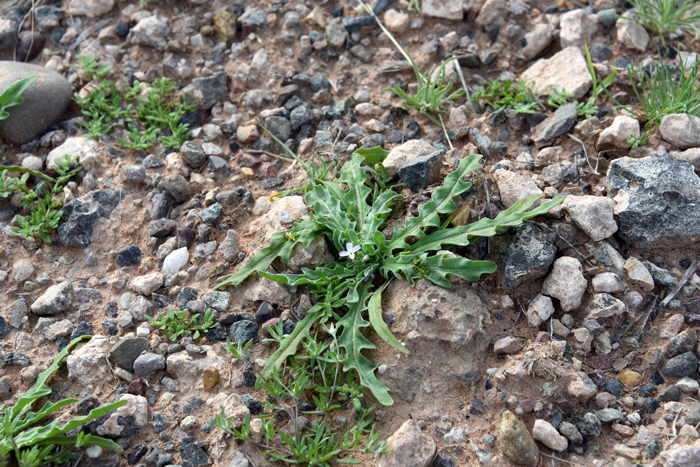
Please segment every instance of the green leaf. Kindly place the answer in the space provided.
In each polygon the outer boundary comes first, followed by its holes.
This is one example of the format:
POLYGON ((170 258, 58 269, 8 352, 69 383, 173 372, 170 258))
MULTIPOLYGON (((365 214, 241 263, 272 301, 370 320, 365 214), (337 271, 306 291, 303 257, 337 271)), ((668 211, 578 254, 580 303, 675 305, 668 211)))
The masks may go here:
POLYGON ((370 283, 366 282, 361 285, 358 292, 359 296, 358 301, 349 305, 349 310, 337 324, 343 327, 343 331, 338 340, 339 345, 345 350, 347 359, 343 371, 355 370, 358 374, 363 385, 370 389, 377 401, 386 406, 393 405, 393 400, 389 394, 389 389, 378 381, 374 373, 376 366, 360 353, 365 349, 374 349, 375 347, 367 338, 362 335, 361 330, 371 324, 362 317, 362 312, 367 308, 366 304, 368 298, 367 294, 370 283))
POLYGON ((312 327, 325 311, 321 304, 317 304, 307 311, 307 315, 304 319, 298 322, 293 332, 289 335, 281 342, 279 347, 272 356, 267 359, 264 367, 261 372, 262 377, 267 378, 273 370, 279 369, 289 356, 295 355, 298 346, 304 339, 308 338, 309 332, 312 327))
MULTIPOLYGON (((367 203, 367 199, 372 190, 366 185, 369 181, 369 177, 362 169, 360 165, 364 157, 360 155, 353 155, 351 160, 343 166, 340 173, 339 182, 347 184, 349 189, 344 198, 348 208, 348 213, 350 217, 357 221, 358 230, 362 231, 365 220, 370 210, 370 206, 367 203)), ((351 227, 341 224, 340 228, 350 229, 351 227)))
POLYGON ((352 156, 359 155, 363 157, 363 163, 373 166, 379 163, 383 162, 386 157, 390 152, 390 151, 382 149, 380 146, 375 146, 377 147, 369 148, 363 147, 358 149, 353 152, 352 156))
POLYGON ((386 218, 391 212, 391 206, 393 206, 395 200, 396 200, 402 197, 400 195, 390 190, 386 190, 381 193, 373 204, 370 211, 368 213, 361 232, 360 237, 362 243, 370 241, 375 242, 375 235, 386 218))
POLYGON ((368 308, 368 314, 370 323, 379 336, 390 345, 406 355, 410 353, 393 335, 384 321, 382 316, 381 297, 381 290, 377 290, 370 298, 368 308))
MULTIPOLYGON (((320 223, 325 224, 325 227, 333 231, 340 230, 354 230, 356 223, 348 217, 346 213, 341 207, 341 201, 333 196, 321 185, 314 185, 306 195, 306 200, 309 207, 313 208, 315 214, 313 217, 320 223)), ((344 200, 348 206, 348 214, 351 208, 347 201, 347 197, 345 195, 344 200)))
POLYGON ((457 208, 452 198, 466 191, 471 187, 471 183, 462 181, 463 177, 472 171, 482 167, 478 161, 481 156, 473 154, 462 159, 458 168, 445 178, 444 185, 434 191, 430 201, 419 207, 419 215, 415 217, 407 217, 404 229, 396 228, 392 239, 388 245, 389 251, 409 247, 407 240, 411 237, 421 237, 425 236, 423 229, 427 227, 439 227, 440 223, 439 214, 450 214, 457 208))
POLYGON ((6 89, 0 96, 0 121, 8 118, 10 116, 5 109, 21 104, 24 100, 21 95, 26 89, 36 81, 37 76, 30 76, 13 83, 9 86, 6 89))
POLYGON ((463 257, 451 258, 446 255, 436 255, 422 259, 422 265, 430 268, 429 272, 426 278, 434 283, 443 287, 449 288, 453 285, 447 278, 447 274, 463 278, 468 281, 474 281, 479 280, 480 276, 485 273, 494 273, 497 269, 496 264, 491 261, 473 261, 463 257))

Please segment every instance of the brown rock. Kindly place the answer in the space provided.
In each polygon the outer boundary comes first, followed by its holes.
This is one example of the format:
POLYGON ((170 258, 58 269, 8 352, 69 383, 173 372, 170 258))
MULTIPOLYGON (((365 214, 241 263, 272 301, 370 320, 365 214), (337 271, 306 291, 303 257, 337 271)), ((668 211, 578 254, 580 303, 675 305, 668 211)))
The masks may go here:
POLYGON ((217 386, 220 381, 220 373, 215 367, 209 367, 204 370, 203 375, 203 386, 205 391, 206 391, 217 386))
POLYGON ((503 452, 509 460, 518 465, 523 465, 529 467, 535 467, 538 465, 540 456, 538 447, 524 424, 511 412, 507 410, 501 415, 501 423, 499 431, 499 441, 503 452))

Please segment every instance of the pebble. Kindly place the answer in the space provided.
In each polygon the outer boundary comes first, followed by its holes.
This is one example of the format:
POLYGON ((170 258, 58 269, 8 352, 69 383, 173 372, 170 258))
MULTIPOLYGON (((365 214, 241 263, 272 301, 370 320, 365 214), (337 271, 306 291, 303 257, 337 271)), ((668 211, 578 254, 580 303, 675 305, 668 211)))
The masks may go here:
POLYGON ((587 412, 579 421, 577 424, 577 427, 580 433, 587 439, 592 439, 600 435, 602 431, 602 426, 600 421, 597 415, 593 412, 587 412))
POLYGON ((692 351, 689 351, 670 359, 663 368, 663 373, 665 376, 677 378, 685 377, 693 375, 697 371, 699 363, 698 359, 692 351))
POLYGON ((543 420, 536 420, 533 429, 533 438, 536 440, 541 442, 551 449, 557 451, 562 452, 566 450, 568 445, 568 442, 566 438, 558 433, 556 429, 549 423, 543 420))
POLYGON ((523 423, 511 412, 507 410, 501 414, 501 422, 498 436, 502 450, 506 457, 514 463, 528 467, 537 467, 540 457, 539 450, 534 440, 523 423))
POLYGON ((650 291, 654 289, 654 281, 648 269, 634 257, 631 257, 627 259, 624 267, 627 271, 629 278, 645 290, 650 291))
POLYGON ((588 284, 583 275, 583 270, 581 264, 577 258, 563 256, 555 261, 550 275, 546 278, 542 287, 542 294, 551 296, 559 299, 562 310, 567 311, 575 310, 580 306, 582 298, 588 284))

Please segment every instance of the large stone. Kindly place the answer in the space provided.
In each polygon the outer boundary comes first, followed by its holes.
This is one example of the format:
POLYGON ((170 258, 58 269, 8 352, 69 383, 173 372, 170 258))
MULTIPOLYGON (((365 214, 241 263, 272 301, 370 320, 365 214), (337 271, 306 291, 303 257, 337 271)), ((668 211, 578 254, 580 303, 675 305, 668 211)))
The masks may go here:
POLYGON ((434 17, 451 20, 463 20, 463 8, 461 0, 422 0, 422 12, 424 15, 434 17))
POLYGON ((294 297, 283 284, 261 277, 248 285, 244 292, 244 299, 252 301, 265 301, 269 303, 285 306, 291 306, 294 297))
POLYGON ((141 276, 138 276, 131 280, 128 289, 142 295, 149 296, 163 285, 164 275, 158 272, 154 272, 149 274, 141 276))
POLYGON ((63 161, 66 155, 72 156, 71 168, 80 165, 91 168, 95 165, 97 157, 96 148, 97 150, 97 142, 92 139, 85 138, 81 136, 77 136, 68 138, 59 146, 49 152, 46 158, 46 164, 47 170, 55 171, 56 167, 56 159, 63 161))
POLYGON ((391 452, 379 456, 375 466, 380 467, 427 467, 434 456, 436 451, 436 446, 431 437, 423 435, 419 426, 414 420, 408 420, 391 436, 387 440, 387 447, 391 452))
POLYGON ((579 100, 587 93, 592 83, 585 58, 578 47, 569 47, 553 55, 550 59, 543 59, 538 61, 520 75, 520 79, 533 80, 535 89, 539 92, 543 92, 548 88, 559 90, 565 89, 579 100))
POLYGON ((67 221, 59 226, 57 230, 62 244, 66 246, 75 245, 82 247, 86 247, 90 245, 95 221, 100 217, 109 219, 111 214, 125 195, 122 191, 112 189, 93 191, 82 197, 73 199, 62 207, 64 219, 67 217, 67 221))
POLYGON ((31 76, 37 76, 37 80, 22 93, 23 102, 19 105, 8 108, 9 117, 5 120, 0 121, 0 134, 10 142, 21 144, 31 141, 45 133, 64 113, 71 101, 72 93, 72 87, 65 78, 55 71, 36 65, 11 61, 0 61, 0 95, 11 85, 21 79, 31 76))
POLYGON ((503 264, 504 276, 502 283, 504 289, 510 290, 527 281, 533 281, 542 277, 547 274, 549 268, 554 261, 557 249, 555 244, 556 234, 532 224, 524 224, 518 227, 514 227, 515 233, 509 241, 501 246, 499 250, 503 264))
POLYGON ((91 384, 107 382, 113 377, 110 371, 108 363, 106 359, 109 347, 109 338, 102 336, 91 337, 90 341, 73 350, 66 360, 68 372, 68 378, 74 381, 80 387, 84 388, 91 384))
POLYGON ((659 130, 663 139, 680 149, 696 148, 700 147, 700 118, 683 113, 684 114, 670 114, 662 118, 659 130))
POLYGON ((109 351, 110 356, 115 360, 118 366, 130 372, 133 372, 133 366, 135 361, 141 353, 148 349, 148 341, 142 337, 125 337, 118 341, 109 351))
POLYGON ((542 289, 543 294, 559 299, 561 307, 563 311, 571 311, 577 309, 580 305, 587 286, 587 280, 584 278, 581 264, 578 259, 564 256, 556 260, 551 273, 544 281, 542 289))
POLYGON ((590 43, 593 36, 597 30, 597 26, 599 21, 597 15, 588 13, 585 9, 577 9, 564 13, 560 18, 560 38, 562 50, 568 47, 576 47, 584 51, 585 43, 590 43))
POLYGON ((30 308, 32 312, 37 315, 54 315, 64 311, 70 308, 74 297, 72 285, 70 281, 65 281, 48 288, 45 293, 35 300, 32 304, 30 308))
POLYGON ((391 178, 397 176, 400 168, 413 159, 423 156, 427 156, 436 152, 436 149, 428 142, 421 140, 411 140, 392 149, 385 159, 382 164, 391 178))
POLYGON ((269 243, 273 234, 291 228, 291 224, 286 223, 282 224, 283 219, 291 217, 291 221, 302 221, 310 219, 307 207, 302 197, 296 196, 288 196, 281 199, 277 199, 272 204, 267 197, 258 197, 253 213, 261 216, 251 222, 248 233, 254 235, 266 244, 269 243))
POLYGON ((171 35, 171 31, 165 18, 153 15, 140 20, 135 26, 130 29, 128 39, 128 43, 140 45, 149 46, 162 50, 164 49, 171 35))
POLYGON ((607 149, 611 148, 620 149, 628 149, 632 146, 627 137, 633 136, 639 138, 641 133, 639 122, 635 119, 625 115, 621 115, 614 118, 612 125, 605 129, 601 132, 596 145, 598 149, 607 149))
POLYGON ((499 441, 501 449, 507 458, 514 463, 518 465, 523 465, 527 467, 535 467, 539 464, 540 455, 539 450, 534 440, 523 423, 509 410, 505 410, 501 416, 501 422, 499 430, 499 441))
POLYGON ((645 51, 649 42, 649 36, 645 28, 638 22, 625 18, 619 18, 616 23, 616 35, 618 42, 622 43, 626 48, 642 52, 645 51))
POLYGON ((80 16, 87 16, 91 18, 95 18, 103 15, 111 11, 115 4, 115 0, 70 0, 67 7, 67 11, 69 15, 80 16))
POLYGON ((126 428, 124 421, 126 419, 132 420, 131 425, 138 429, 145 427, 148 423, 148 402, 146 398, 138 395, 123 394, 118 396, 117 400, 126 400, 127 404, 118 408, 102 423, 97 426, 96 433, 100 436, 104 436, 115 437, 123 433, 126 428))
POLYGON ((497 169, 494 174, 501 198, 502 203, 507 209, 521 199, 529 196, 543 193, 538 186, 536 181, 526 176, 504 169, 497 169))
POLYGON ((620 236, 637 247, 643 248, 668 246, 674 248, 690 245, 695 245, 700 234, 700 211, 696 208, 700 203, 700 180, 690 164, 663 156, 657 155, 641 159, 621 158, 612 161, 607 175, 608 183, 608 194, 615 202, 614 214, 620 236))
POLYGON ((618 228, 613 217, 613 211, 614 203, 610 198, 593 196, 567 196, 562 205, 577 225, 596 242, 606 239, 616 232, 618 228))
POLYGON ((227 75, 223 71, 206 77, 192 79, 191 83, 183 88, 180 92, 180 94, 185 102, 194 105, 203 110, 210 108, 227 92, 227 75))
MULTIPOLYGON (((482 6, 475 20, 476 25, 480 27, 488 26, 492 25, 497 26, 501 26, 505 24, 508 13, 507 4, 506 0, 487 0, 482 6)), ((447 2, 442 2, 448 4, 453 2, 446 1, 447 2)), ((456 1, 453 3, 460 3, 456 1)))
MULTIPOLYGON (((180 382, 183 391, 190 390, 203 390, 203 380, 202 375, 209 367, 213 367, 222 373, 226 362, 221 356, 220 358, 211 346, 201 346, 206 353, 203 357, 194 358, 185 351, 175 353, 168 356, 166 362, 167 372, 180 382)), ((216 410, 220 411, 221 407, 216 410)))
POLYGON ((384 320, 390 323, 392 333, 403 342, 411 353, 396 361, 396 350, 379 339, 375 339, 378 348, 375 352, 375 361, 396 363, 390 365, 382 380, 402 400, 412 402, 427 380, 432 385, 444 384, 450 387, 467 384, 472 385, 480 381, 479 360, 476 356, 486 351, 489 342, 481 323, 482 318, 488 314, 480 298, 465 285, 457 282, 449 289, 437 286, 426 280, 419 280, 413 288, 405 281, 395 281, 390 284, 383 295, 384 320))

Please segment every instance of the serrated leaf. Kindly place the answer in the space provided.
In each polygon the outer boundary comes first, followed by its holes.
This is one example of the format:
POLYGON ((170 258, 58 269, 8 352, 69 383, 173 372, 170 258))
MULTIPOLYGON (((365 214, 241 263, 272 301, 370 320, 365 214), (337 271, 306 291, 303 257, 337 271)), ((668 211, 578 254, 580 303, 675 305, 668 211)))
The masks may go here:
POLYGON ((368 308, 368 314, 370 323, 379 336, 390 345, 406 355, 410 353, 393 335, 384 321, 382 316, 381 297, 381 290, 377 290, 370 297, 368 308))
MULTIPOLYGON (((364 156, 358 155, 353 155, 351 160, 343 166, 340 173, 339 182, 344 183, 348 185, 348 191, 344 197, 345 202, 348 207, 348 213, 357 223, 358 231, 362 232, 370 207, 366 201, 372 190, 367 185, 369 178, 360 166, 364 156)), ((351 228, 341 224, 341 228, 350 229, 354 230, 354 226, 351 228)))
POLYGON ((325 189, 320 185, 314 185, 306 195, 306 199, 308 206, 314 209, 314 218, 320 223, 325 224, 325 227, 333 231, 340 230, 355 230, 355 222, 349 218, 342 208, 341 201, 333 196, 325 189))
POLYGON ((322 304, 317 304, 309 309, 305 318, 297 323, 296 327, 292 333, 283 339, 279 347, 272 356, 267 359, 264 367, 261 372, 262 377, 268 378, 270 373, 274 369, 278 370, 289 356, 295 355, 298 346, 304 339, 308 338, 310 329, 323 314, 324 310, 322 304))
POLYGON ((378 381, 374 373, 376 366, 361 354, 362 350, 375 348, 374 344, 362 335, 361 329, 370 326, 369 322, 362 317, 362 313, 366 308, 370 283, 368 282, 360 285, 358 301, 348 306, 349 310, 337 324, 343 327, 343 331, 338 340, 339 346, 346 350, 346 363, 343 371, 355 370, 359 375, 361 384, 369 388, 377 401, 386 406, 393 405, 393 400, 389 394, 389 389, 378 381))
POLYGON ((387 190, 380 194, 368 213, 362 230, 360 236, 362 243, 375 240, 375 235, 386 218, 391 212, 391 207, 396 199, 400 198, 401 196, 391 190, 387 190))
POLYGON ((384 160, 390 152, 390 151, 382 149, 379 145, 375 147, 371 148, 362 147, 354 151, 352 155, 355 156, 356 154, 362 156, 364 163, 373 166, 384 161, 384 160))
POLYGON ((496 264, 491 261, 473 261, 463 257, 451 258, 446 255, 436 255, 422 260, 422 265, 430 268, 429 272, 426 278, 436 284, 448 288, 452 286, 451 282, 447 279, 447 275, 451 275, 463 278, 468 281, 474 281, 478 280, 482 274, 495 272, 497 268, 496 264))
POLYGON ((395 228, 393 237, 388 245, 389 252, 400 248, 406 248, 410 245, 406 241, 411 237, 421 237, 425 236, 423 229, 427 227, 439 227, 440 223, 439 215, 452 213, 457 207, 452 198, 466 191, 471 187, 471 183, 462 181, 462 178, 472 171, 482 167, 478 162, 481 156, 472 154, 462 159, 458 168, 445 177, 444 185, 434 191, 429 202, 419 206, 419 215, 415 217, 406 217, 405 228, 395 228))

